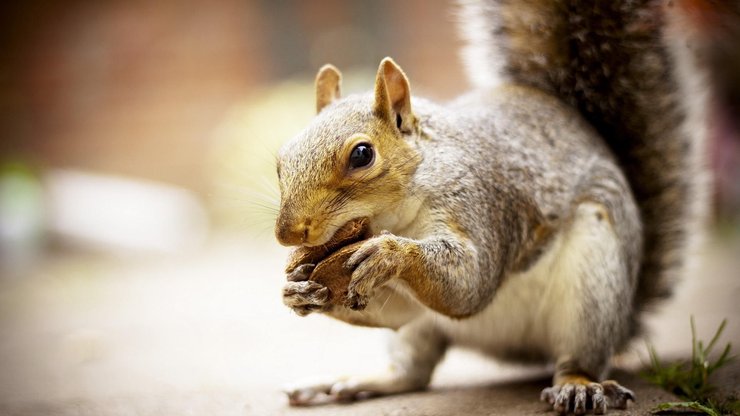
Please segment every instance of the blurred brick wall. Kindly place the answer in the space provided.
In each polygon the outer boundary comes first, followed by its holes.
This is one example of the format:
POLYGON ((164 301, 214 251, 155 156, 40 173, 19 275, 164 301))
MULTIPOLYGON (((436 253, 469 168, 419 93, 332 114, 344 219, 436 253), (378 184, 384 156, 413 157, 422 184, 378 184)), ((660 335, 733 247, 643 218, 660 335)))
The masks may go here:
POLYGON ((411 75, 413 85, 436 98, 451 97, 465 88, 457 55, 458 41, 453 29, 451 9, 448 1, 298 1, 148 1, 56 2, 39 0, 0 6, 0 32, 0 156, 24 158, 42 166, 74 167, 166 181, 200 191, 205 190, 203 167, 210 132, 231 105, 247 97, 255 89, 294 75, 311 77, 318 66, 330 61, 343 68, 362 67, 373 70, 382 57, 392 54, 411 75))

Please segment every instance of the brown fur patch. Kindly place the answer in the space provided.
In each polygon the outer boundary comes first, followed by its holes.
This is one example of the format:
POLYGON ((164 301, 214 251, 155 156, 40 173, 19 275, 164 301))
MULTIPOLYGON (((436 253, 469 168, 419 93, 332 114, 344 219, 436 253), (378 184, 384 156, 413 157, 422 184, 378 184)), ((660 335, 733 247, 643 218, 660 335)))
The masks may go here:
POLYGON ((559 374, 554 377, 554 385, 576 384, 581 385, 588 385, 594 382, 594 380, 592 380, 587 376, 580 374, 577 373, 573 374, 567 374, 559 375, 559 374))

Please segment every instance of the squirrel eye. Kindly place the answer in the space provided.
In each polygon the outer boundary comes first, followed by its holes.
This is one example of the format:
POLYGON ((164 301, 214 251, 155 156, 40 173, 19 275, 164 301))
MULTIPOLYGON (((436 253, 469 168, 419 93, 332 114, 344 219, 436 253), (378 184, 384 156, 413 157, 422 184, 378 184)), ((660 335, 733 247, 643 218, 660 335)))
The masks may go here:
POLYGON ((356 146, 352 151, 349 158, 349 165, 351 169, 355 169, 367 166, 371 164, 374 158, 374 152, 372 148, 369 144, 361 143, 356 146))

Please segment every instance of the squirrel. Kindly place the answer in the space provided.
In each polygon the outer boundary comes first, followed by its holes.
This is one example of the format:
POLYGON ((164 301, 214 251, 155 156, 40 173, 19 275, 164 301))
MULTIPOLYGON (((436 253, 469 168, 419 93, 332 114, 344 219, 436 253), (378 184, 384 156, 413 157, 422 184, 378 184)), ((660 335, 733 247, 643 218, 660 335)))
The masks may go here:
POLYGON ((707 90, 682 21, 688 1, 471 0, 460 3, 460 28, 469 43, 463 53, 474 89, 451 102, 440 104, 411 95, 409 79, 390 57, 380 63, 372 93, 341 97, 341 72, 329 64, 321 68, 316 78, 316 116, 306 129, 281 147, 276 164, 281 197, 275 233, 281 245, 322 246, 345 223, 359 217, 369 218, 372 235, 344 264, 352 273, 345 306, 329 305, 316 282, 288 281, 283 294, 283 302, 303 315, 313 311, 356 324, 395 329, 390 348, 392 367, 382 374, 291 387, 287 391, 291 405, 306 405, 322 399, 339 400, 425 389, 437 364, 451 345, 472 348, 499 359, 555 364, 552 384, 540 395, 557 413, 604 413, 609 408, 625 408, 635 395, 615 380, 606 380, 610 359, 641 333, 640 317, 657 299, 666 298, 685 268, 702 226, 708 195, 703 155, 707 90))

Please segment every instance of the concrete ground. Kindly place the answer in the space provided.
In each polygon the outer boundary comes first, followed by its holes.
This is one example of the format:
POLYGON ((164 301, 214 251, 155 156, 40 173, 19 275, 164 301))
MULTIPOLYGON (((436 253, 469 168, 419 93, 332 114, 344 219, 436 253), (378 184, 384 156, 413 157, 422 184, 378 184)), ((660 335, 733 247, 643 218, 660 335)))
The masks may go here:
MULTIPOLYGON (((162 258, 111 258, 71 252, 47 256, 19 277, 0 280, 0 415, 477 415, 548 414, 548 406, 538 401, 540 390, 548 384, 547 368, 523 368, 500 364, 467 351, 452 350, 438 370, 428 391, 365 401, 349 405, 333 405, 310 408, 290 408, 279 388, 290 381, 314 377, 371 372, 385 365, 384 330, 351 327, 322 316, 296 317, 281 304, 282 268, 286 252, 266 238, 251 241, 227 235, 216 236, 203 251, 186 256, 162 258)), ((661 355, 676 357, 690 353, 689 315, 694 314, 700 335, 707 340, 724 317, 730 319, 724 339, 740 346, 740 237, 715 240, 708 247, 703 267, 682 285, 675 298, 650 320, 653 341, 661 355)), ((634 372, 644 354, 644 343, 637 342, 634 353, 623 358, 614 377, 637 392, 638 402, 623 414, 645 414, 656 404, 674 398, 641 380, 634 372)), ((721 375, 723 386, 737 390, 740 383, 740 365, 737 361, 721 375)))

